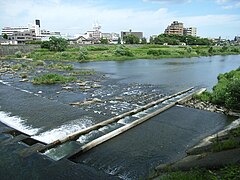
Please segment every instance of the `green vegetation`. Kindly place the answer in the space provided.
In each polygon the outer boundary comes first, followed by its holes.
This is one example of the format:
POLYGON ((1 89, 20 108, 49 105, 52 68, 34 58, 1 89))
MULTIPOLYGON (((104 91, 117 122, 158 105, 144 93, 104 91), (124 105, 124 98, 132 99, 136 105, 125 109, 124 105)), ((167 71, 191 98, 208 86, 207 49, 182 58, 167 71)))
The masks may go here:
POLYGON ((38 61, 34 61, 31 63, 35 66, 44 66, 45 64, 45 62, 41 60, 36 60, 38 61))
POLYGON ((103 44, 109 44, 109 42, 107 38, 103 38, 103 36, 100 40, 100 43, 103 44))
POLYGON ((34 60, 50 60, 73 61, 77 61, 81 62, 88 61, 115 60, 143 59, 149 59, 172 58, 194 57, 201 56, 221 55, 236 54, 240 54, 240 47, 236 46, 232 46, 227 48, 220 47, 198 46, 173 46, 175 47, 169 46, 164 46, 156 44, 144 44, 140 45, 99 45, 79 47, 80 46, 71 47, 67 48, 64 52, 59 52, 51 51, 48 49, 39 49, 27 55, 27 58, 31 58, 34 60))
POLYGON ((114 51, 116 52, 114 52, 116 56, 133 56, 133 54, 130 50, 130 49, 124 46, 120 46, 114 51))
POLYGON ((220 141, 215 142, 213 146, 213 152, 217 152, 225 150, 232 149, 238 147, 239 147, 239 142, 233 137, 230 138, 226 140, 220 141))
POLYGON ((48 67, 48 68, 52 69, 65 70, 69 70, 67 71, 72 70, 74 69, 73 66, 74 65, 69 64, 57 63, 52 63, 54 64, 50 64, 48 67))
POLYGON ((204 169, 195 169, 193 170, 184 172, 182 171, 171 172, 162 176, 161 176, 157 179, 162 180, 205 180, 216 179, 214 175, 208 171, 204 169))
POLYGON ((8 35, 7 34, 3 34, 3 36, 1 36, 5 39, 8 39, 8 35))
POLYGON ((185 180, 208 180, 227 179, 225 180, 239 179, 240 177, 240 166, 238 165, 229 165, 231 166, 227 166, 218 170, 214 170, 200 169, 194 169, 190 171, 183 172, 183 171, 170 172, 161 176, 155 179, 164 180, 180 180, 178 179, 185 180))
POLYGON ((197 98, 204 101, 209 101, 215 104, 227 107, 227 108, 238 111, 240 110, 240 68, 236 69, 238 70, 234 70, 224 74, 220 74, 218 77, 218 82, 213 88, 213 92, 209 92, 204 93, 201 95, 195 97, 197 98))
POLYGON ((140 40, 138 37, 132 34, 128 34, 130 35, 126 35, 123 37, 123 41, 126 43, 124 44, 139 44, 140 40))
POLYGON ((32 83, 37 85, 42 84, 50 84, 63 83, 75 81, 78 80, 74 77, 70 76, 65 76, 58 74, 44 74, 44 75, 37 77, 35 77, 32 83))
POLYGON ((22 69, 28 69, 29 67, 24 63, 20 64, 20 63, 16 64, 15 64, 11 66, 12 69, 16 71, 18 71, 22 69))
POLYGON ((21 51, 17 51, 15 54, 16 58, 22 58, 23 55, 21 51))
POLYGON ((26 44, 40 44, 41 46, 42 42, 43 41, 35 40, 33 41, 27 41, 26 44))
POLYGON ((206 45, 208 46, 213 44, 212 41, 206 38, 195 37, 193 36, 187 35, 189 36, 181 35, 173 35, 165 34, 161 34, 155 38, 151 37, 150 39, 150 43, 153 44, 157 44, 164 45, 162 44, 167 43, 169 45, 181 45, 181 43, 186 43, 188 45, 206 45))
POLYGON ((72 76, 81 75, 92 75, 96 74, 96 71, 94 70, 78 70, 80 71, 75 71, 71 73, 72 76))
POLYGON ((68 43, 66 39, 62 38, 57 38, 53 36, 51 36, 49 40, 50 41, 46 41, 42 42, 41 47, 41 48, 45 48, 50 50, 51 51, 60 52, 66 50, 68 43))

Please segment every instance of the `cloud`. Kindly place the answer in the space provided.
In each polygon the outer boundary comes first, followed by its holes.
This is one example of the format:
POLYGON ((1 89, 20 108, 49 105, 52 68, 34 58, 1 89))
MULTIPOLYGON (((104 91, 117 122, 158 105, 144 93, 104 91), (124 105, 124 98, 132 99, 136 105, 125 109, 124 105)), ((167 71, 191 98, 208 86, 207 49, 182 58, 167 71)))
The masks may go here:
POLYGON ((222 8, 226 10, 228 10, 240 8, 240 4, 239 0, 215 0, 216 3, 221 5, 222 8))
POLYGON ((13 0, 8 0, 8 3, 0 2, 0 9, 3 9, 0 16, 0 27, 9 26, 27 25, 27 23, 32 21, 37 18, 41 20, 41 27, 53 31, 60 31, 63 33, 77 34, 85 32, 92 29, 92 24, 97 20, 102 26, 102 32, 118 32, 131 29, 137 31, 141 31, 145 32, 145 36, 149 36, 152 34, 158 34, 162 32, 167 24, 172 20, 170 17, 174 17, 175 13, 170 13, 167 8, 162 8, 155 10, 142 10, 130 8, 109 8, 106 6, 102 6, 94 2, 78 1, 71 3, 68 1, 53 0, 49 1, 13 0), (11 11, 9 11, 8 5, 11 1, 11 11))
POLYGON ((182 17, 181 20, 182 21, 184 22, 184 26, 190 26, 197 27, 198 33, 198 35, 205 37, 215 37, 223 35, 224 36, 228 36, 226 37, 237 35, 235 31, 235 29, 239 29, 240 27, 240 15, 218 14, 220 15, 210 14, 208 15, 200 16, 182 17), (223 29, 224 27, 224 31, 223 29))
POLYGON ((232 5, 228 5, 222 6, 222 8, 228 10, 240 8, 240 2, 237 3, 232 5))
POLYGON ((167 3, 189 3, 193 1, 191 0, 142 0, 145 2, 149 2, 162 3, 166 4, 167 3))
MULTIPOLYGON (((149 37, 150 35, 163 33, 165 28, 175 20, 183 22, 185 27, 193 26, 198 28, 198 35, 205 37, 220 35, 226 33, 231 34, 235 33, 236 29, 240 29, 240 15, 214 14, 210 14, 202 16, 194 16, 194 15, 183 17, 178 11, 170 12, 168 8, 151 9, 127 8, 122 7, 114 8, 101 5, 100 1, 90 0, 68 1, 58 0, 51 0, 47 1, 39 0, 10 0, 6 1, 0 1, 0 7, 1 11, 0 16, 0 28, 7 26, 23 26, 35 19, 41 19, 41 28, 53 31, 59 31, 62 33, 77 34, 84 33, 88 30, 92 30, 92 24, 97 20, 102 26, 102 32, 113 32, 120 33, 120 31, 132 29, 134 31, 144 31, 144 36, 149 37), (9 9, 9 4, 11 4, 11 12, 9 9)), ((181 0, 182 3, 188 1, 181 0)), ((170 2, 178 2, 176 0, 170 2)))

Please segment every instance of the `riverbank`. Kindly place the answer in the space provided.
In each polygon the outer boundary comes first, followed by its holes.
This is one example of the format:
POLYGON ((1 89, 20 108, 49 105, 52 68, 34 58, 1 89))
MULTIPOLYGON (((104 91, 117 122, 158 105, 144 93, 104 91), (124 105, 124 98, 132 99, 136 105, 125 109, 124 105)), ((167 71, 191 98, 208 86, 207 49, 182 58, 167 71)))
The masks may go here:
POLYGON ((150 59, 173 58, 185 58, 205 56, 222 55, 235 55, 240 54, 240 46, 219 47, 199 46, 166 46, 147 44, 149 45, 112 45, 78 46, 69 46, 65 51, 59 52, 49 51, 48 49, 44 49, 40 48, 29 53, 24 53, 20 51, 12 55, 6 56, 2 56, 1 59, 25 58, 29 58, 35 60, 57 60, 73 62, 79 62, 102 61, 107 61, 111 60, 116 61, 126 60, 143 59, 150 59))
POLYGON ((193 98, 181 104, 187 107, 208 111, 217 113, 221 113, 232 116, 234 116, 239 119, 237 119, 227 126, 222 130, 216 133, 205 138, 196 145, 186 151, 187 155, 183 158, 175 162, 160 165, 155 168, 155 172, 151 175, 149 179, 159 179, 163 180, 172 179, 203 179, 201 180, 210 179, 236 179, 240 178, 240 116, 240 112, 233 112, 228 109, 224 107, 207 102, 200 101, 199 99, 193 98))
POLYGON ((204 139, 200 143, 193 147, 187 150, 187 156, 180 160, 172 163, 159 165, 155 170, 154 175, 151 176, 150 179, 209 179, 238 179, 240 172, 240 155, 239 157, 240 149, 240 118, 233 122, 223 130, 204 139))

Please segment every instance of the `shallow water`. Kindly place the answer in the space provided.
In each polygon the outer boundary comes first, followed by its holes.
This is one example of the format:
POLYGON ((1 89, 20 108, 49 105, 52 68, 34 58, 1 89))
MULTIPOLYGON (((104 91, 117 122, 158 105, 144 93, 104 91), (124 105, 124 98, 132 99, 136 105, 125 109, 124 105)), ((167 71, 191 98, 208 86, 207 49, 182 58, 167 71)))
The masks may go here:
MULTIPOLYGON (((43 142, 49 143, 74 132, 135 108, 162 97, 193 86, 211 88, 217 81, 217 75, 240 67, 240 56, 215 56, 210 57, 175 59, 149 60, 141 60, 114 62, 115 61, 80 63, 72 63, 78 68, 94 69, 102 73, 106 73, 106 77, 99 82, 103 87, 85 92, 80 90, 68 91, 62 91, 60 85, 46 86, 34 86, 30 83, 19 83, 18 78, 9 78, 5 76, 0 77, 1 81, 0 86, 0 121, 24 132, 43 142), (67 103, 90 98, 100 98, 103 102, 80 107, 72 107, 67 103), (38 94, 39 90, 43 93, 38 94)), ((27 145, 20 143, 5 143, 11 136, 4 134, 0 134, 0 174, 3 179, 24 179, 28 178, 37 179, 97 179, 106 179, 110 178, 133 179, 145 178, 151 169, 160 164, 177 160, 185 155, 185 150, 197 143, 200 139, 221 129, 228 124, 230 119, 224 115, 176 106, 141 125, 91 150, 75 160, 76 164, 68 160, 53 161, 63 157, 68 153, 72 152, 91 139, 132 121, 132 118, 139 118, 145 114, 140 113, 130 118, 126 118, 116 123, 100 129, 85 136, 81 136, 78 140, 46 152, 42 155, 36 154, 26 158, 21 156, 22 151, 27 145)), ((7 127, 0 123, 0 132, 7 127)), ((69 84, 74 87, 74 84, 69 84)))

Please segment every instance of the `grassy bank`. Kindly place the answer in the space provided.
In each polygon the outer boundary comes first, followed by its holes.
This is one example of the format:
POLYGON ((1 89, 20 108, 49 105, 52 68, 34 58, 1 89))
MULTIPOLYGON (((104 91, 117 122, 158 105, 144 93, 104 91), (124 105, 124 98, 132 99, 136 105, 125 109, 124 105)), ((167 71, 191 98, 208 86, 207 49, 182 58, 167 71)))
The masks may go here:
POLYGON ((208 180, 227 179, 236 179, 240 178, 240 166, 238 165, 232 165, 216 170, 211 170, 195 168, 190 171, 182 172, 184 171, 171 172, 157 178, 154 179, 165 180, 204 180, 208 180))
POLYGON ((89 61, 117 60, 145 59, 175 58, 194 57, 201 56, 224 55, 236 54, 240 54, 240 47, 219 47, 197 46, 169 46, 153 45, 149 44, 147 45, 107 45, 109 46, 103 45, 94 46, 74 47, 69 47, 64 51, 60 52, 56 52, 45 49, 40 49, 36 50, 31 53, 27 54, 23 54, 19 52, 14 55, 5 57, 6 58, 16 58, 25 57, 30 58, 34 60, 53 60, 76 61, 82 62, 89 61))

